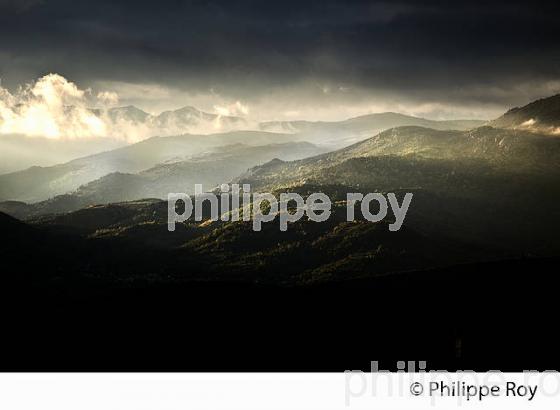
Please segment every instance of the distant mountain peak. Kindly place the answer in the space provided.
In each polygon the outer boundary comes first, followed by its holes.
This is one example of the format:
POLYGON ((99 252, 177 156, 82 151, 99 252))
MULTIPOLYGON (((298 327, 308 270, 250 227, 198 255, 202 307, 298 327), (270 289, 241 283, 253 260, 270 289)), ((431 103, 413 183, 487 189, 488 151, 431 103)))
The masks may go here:
POLYGON ((159 116, 163 115, 180 114, 192 113, 193 114, 202 114, 204 113, 200 110, 192 106, 185 106, 180 108, 169 110, 164 111, 157 116, 159 116))

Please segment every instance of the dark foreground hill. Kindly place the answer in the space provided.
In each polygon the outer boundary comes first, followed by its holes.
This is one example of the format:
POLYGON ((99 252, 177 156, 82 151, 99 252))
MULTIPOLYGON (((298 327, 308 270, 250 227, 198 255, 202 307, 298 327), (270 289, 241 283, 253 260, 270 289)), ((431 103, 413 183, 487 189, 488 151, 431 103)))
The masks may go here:
MULTIPOLYGON (((265 370, 370 370, 371 361, 380 361, 380 369, 395 370, 397 360, 426 360, 429 369, 465 370, 543 370, 558 366, 557 339, 553 325, 558 259, 518 259, 364 277, 360 279, 328 281, 310 286, 278 286, 268 281, 281 269, 289 269, 284 278, 299 270, 297 263, 289 266, 263 266, 262 276, 269 284, 227 280, 214 281, 207 262, 221 250, 234 246, 226 241, 198 242, 194 249, 211 242, 214 249, 207 258, 191 257, 194 248, 181 250, 182 257, 151 245, 107 238, 83 236, 94 228, 83 225, 81 235, 43 226, 32 228, 0 213, 0 228, 14 239, 2 243, 3 282, 0 306, 6 314, 3 321, 4 336, 0 364, 1 370, 265 370)), ((364 250, 387 237, 374 225, 355 235, 332 236, 332 241, 358 239, 364 250)), ((123 212, 106 208, 99 210, 107 227, 135 215, 147 217, 148 212, 123 212)), ((391 242, 370 258, 369 267, 391 259, 391 242)), ((430 249, 430 244, 419 244, 408 234, 410 241, 397 245, 408 250, 430 249)), ((238 258, 226 262, 240 273, 244 254, 238 252, 238 258)), ((158 204, 135 204, 157 212, 158 204)), ((222 278, 228 278, 229 268, 223 264, 222 278)))
POLYGON ((33 225, 42 231, 80 238, 79 242, 91 254, 85 258, 86 274, 93 271, 98 279, 125 283, 132 280, 175 281, 180 282, 198 280, 292 285, 340 280, 412 269, 420 269, 466 262, 496 256, 485 249, 463 243, 448 243, 444 237, 427 237, 411 229, 403 229, 398 232, 390 232, 386 221, 374 224, 366 221, 345 222, 345 209, 339 206, 328 221, 319 224, 304 219, 291 225, 287 232, 280 232, 277 222, 264 225, 262 232, 253 232, 251 222, 192 222, 178 226, 175 232, 167 232, 167 202, 151 200, 91 207, 58 216, 46 216, 33 220, 33 225), (129 251, 134 252, 141 250, 130 262, 126 260, 129 251), (111 249, 110 253, 97 256, 94 251, 111 249), (154 258, 154 252, 163 254, 154 258), (191 269, 194 263, 197 269, 191 269))

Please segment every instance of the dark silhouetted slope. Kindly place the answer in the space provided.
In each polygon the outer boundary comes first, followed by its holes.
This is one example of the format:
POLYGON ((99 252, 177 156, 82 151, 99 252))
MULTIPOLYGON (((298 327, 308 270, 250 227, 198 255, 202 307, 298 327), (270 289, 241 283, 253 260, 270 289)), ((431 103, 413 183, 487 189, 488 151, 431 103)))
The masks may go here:
POLYGON ((560 94, 546 98, 540 99, 524 106, 511 109, 502 116, 488 123, 494 127, 505 128, 522 129, 549 134, 560 135, 560 94))

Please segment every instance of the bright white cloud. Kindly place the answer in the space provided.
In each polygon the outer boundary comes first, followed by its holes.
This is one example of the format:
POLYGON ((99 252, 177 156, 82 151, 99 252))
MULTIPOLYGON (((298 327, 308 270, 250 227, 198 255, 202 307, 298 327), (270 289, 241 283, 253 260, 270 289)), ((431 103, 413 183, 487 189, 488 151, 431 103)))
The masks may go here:
POLYGON ((216 112, 220 115, 225 116, 247 116, 249 113, 249 107, 243 104, 239 101, 236 101, 235 103, 227 105, 215 105, 214 108, 216 112))
POLYGON ((93 112, 87 108, 86 101, 87 90, 81 90, 75 84, 56 74, 50 74, 41 78, 33 84, 29 84, 19 89, 14 95, 7 90, 0 87, 0 134, 20 134, 28 136, 38 136, 55 139, 64 138, 70 139, 107 136, 107 128, 105 122, 93 112))
POLYGON ((117 105, 119 101, 119 97, 117 93, 116 92, 108 91, 102 91, 104 92, 99 92, 97 95, 97 99, 98 99, 100 103, 106 106, 112 106, 117 105))

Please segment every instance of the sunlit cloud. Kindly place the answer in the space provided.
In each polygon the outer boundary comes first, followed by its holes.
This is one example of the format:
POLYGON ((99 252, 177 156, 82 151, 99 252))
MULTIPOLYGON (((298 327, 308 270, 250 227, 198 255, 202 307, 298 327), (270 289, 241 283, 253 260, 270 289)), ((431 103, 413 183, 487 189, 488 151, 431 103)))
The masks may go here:
POLYGON ((119 97, 117 93, 116 92, 108 91, 102 91, 104 92, 99 92, 97 95, 97 99, 103 104, 107 106, 113 106, 117 105, 119 101, 119 97))
POLYGON ((215 105, 214 108, 216 112, 220 115, 227 116, 247 116, 249 113, 249 107, 243 104, 239 101, 236 102, 227 106, 215 105))
POLYGON ((560 127, 551 126, 540 123, 536 120, 534 118, 530 118, 530 119, 523 122, 517 128, 530 131, 544 134, 555 135, 560 135, 560 127))
POLYGON ((0 88, 0 134, 20 134, 28 136, 38 136, 55 139, 66 138, 70 139, 106 136, 108 131, 105 122, 88 108, 86 96, 90 91, 78 89, 77 85, 56 74, 50 74, 41 78, 34 83, 20 88, 16 93, 12 94, 6 89, 0 88))
MULTIPOLYGON (((231 120, 225 117, 236 116, 248 116, 249 107, 238 101, 231 104, 224 103, 216 104, 214 112, 208 114, 193 108, 153 115, 132 107, 115 108, 121 99, 118 91, 105 89, 94 94, 91 89, 80 89, 76 84, 57 74, 48 74, 33 83, 25 85, 12 93, 7 89, 0 87, 0 135, 15 134, 32 137, 43 137, 51 139, 84 139, 104 137, 132 143, 154 136, 175 135, 187 133, 196 133, 203 134, 227 131, 240 128, 250 128, 248 122, 231 120)), ((128 95, 144 96, 169 97, 171 92, 161 87, 134 86, 125 88, 128 95)))

